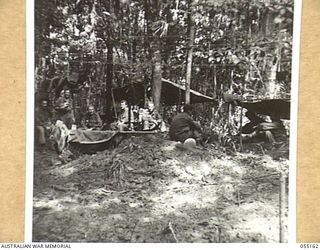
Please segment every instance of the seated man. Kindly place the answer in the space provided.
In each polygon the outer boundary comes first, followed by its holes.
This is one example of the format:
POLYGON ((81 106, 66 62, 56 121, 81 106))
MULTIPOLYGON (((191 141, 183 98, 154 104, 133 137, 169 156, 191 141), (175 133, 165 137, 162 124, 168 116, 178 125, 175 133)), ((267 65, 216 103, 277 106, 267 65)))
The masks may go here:
POLYGON ((70 90, 66 89, 65 91, 61 91, 61 95, 60 96, 56 101, 56 107, 55 107, 57 114, 57 119, 63 121, 63 123, 69 128, 67 129, 71 129, 73 123, 74 124, 75 123, 75 119, 73 109, 73 99, 72 101, 70 90))
POLYGON ((132 123, 134 119, 134 115, 132 111, 129 113, 129 108, 126 101, 124 100, 123 99, 120 103, 121 111, 120 115, 118 116, 118 120, 110 125, 111 129, 114 130, 119 130, 121 131, 128 130, 130 126, 131 128, 131 123, 132 123))
POLYGON ((284 132, 284 128, 282 123, 279 119, 273 118, 272 121, 270 119, 267 121, 259 117, 255 113, 248 111, 246 114, 250 121, 251 122, 242 127, 242 133, 241 135, 244 141, 267 141, 272 143, 276 142, 276 139, 279 139, 284 132))
POLYGON ((101 129, 102 125, 102 121, 99 114, 97 112, 96 113, 93 105, 90 105, 88 109, 88 111, 82 119, 81 122, 81 126, 85 129, 93 129, 97 130, 101 129))
POLYGON ((199 124, 194 121, 191 117, 192 112, 193 108, 192 106, 188 104, 184 106, 184 112, 182 113, 177 114, 173 119, 170 126, 169 133, 171 139, 176 141, 185 142, 186 139, 190 138, 194 138, 197 142, 201 144, 201 136, 202 130, 199 124))
POLYGON ((48 107, 48 103, 47 100, 43 100, 42 99, 41 104, 37 109, 36 107, 35 117, 36 133, 37 139, 36 141, 39 146, 44 146, 46 143, 46 134, 49 129, 51 125, 51 113, 48 107))
POLYGON ((256 129, 257 126, 261 123, 266 122, 265 120, 257 116, 255 112, 247 111, 245 114, 245 115, 250 121, 242 127, 242 134, 249 134, 253 133, 256 129))
POLYGON ((143 112, 142 115, 143 130, 153 130, 159 128, 159 127, 163 121, 158 111, 155 109, 154 104, 153 102, 149 102, 148 105, 148 109, 143 112))

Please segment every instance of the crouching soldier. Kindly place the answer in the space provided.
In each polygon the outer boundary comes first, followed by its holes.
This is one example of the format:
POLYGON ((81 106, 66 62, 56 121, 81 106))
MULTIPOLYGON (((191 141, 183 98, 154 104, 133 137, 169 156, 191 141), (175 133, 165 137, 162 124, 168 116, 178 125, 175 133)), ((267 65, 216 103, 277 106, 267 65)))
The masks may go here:
POLYGON ((198 143, 202 144, 201 136, 202 130, 199 124, 192 119, 191 116, 193 108, 192 106, 188 104, 184 106, 184 112, 177 114, 173 119, 170 126, 169 133, 170 138, 175 141, 179 141, 183 143, 189 138, 194 138, 198 143))

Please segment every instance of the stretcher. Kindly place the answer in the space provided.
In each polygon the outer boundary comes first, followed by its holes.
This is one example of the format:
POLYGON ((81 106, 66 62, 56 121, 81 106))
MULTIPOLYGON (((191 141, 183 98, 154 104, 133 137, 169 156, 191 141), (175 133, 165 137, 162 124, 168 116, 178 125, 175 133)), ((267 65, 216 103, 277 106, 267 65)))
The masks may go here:
POLYGON ((112 131, 108 130, 104 131, 94 130, 88 130, 79 129, 75 130, 71 130, 69 135, 68 140, 69 145, 73 148, 83 153, 94 153, 98 151, 102 151, 110 148, 114 148, 127 136, 142 135, 155 134, 159 132, 155 131, 112 131))

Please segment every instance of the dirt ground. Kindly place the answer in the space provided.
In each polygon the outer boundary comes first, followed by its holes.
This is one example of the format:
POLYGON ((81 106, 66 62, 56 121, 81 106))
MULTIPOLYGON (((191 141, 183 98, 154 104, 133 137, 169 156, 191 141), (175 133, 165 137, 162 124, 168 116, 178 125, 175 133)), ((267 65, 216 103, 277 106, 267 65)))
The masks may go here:
MULTIPOLYGON (((82 154, 67 163, 62 163, 53 150, 35 151, 33 229, 33 241, 58 242, 155 242, 196 242, 200 243, 211 242, 279 242, 279 171, 288 172, 287 145, 269 145, 258 144, 247 146, 242 153, 229 153, 212 145, 208 145, 203 149, 197 149, 193 151, 183 150, 170 141, 165 139, 160 135, 145 135, 141 136, 132 136, 123 140, 116 149, 102 151, 92 155, 82 154)), ((287 221, 287 208, 286 204, 285 221, 287 221)), ((287 225, 285 225, 285 236, 287 233, 287 225)))

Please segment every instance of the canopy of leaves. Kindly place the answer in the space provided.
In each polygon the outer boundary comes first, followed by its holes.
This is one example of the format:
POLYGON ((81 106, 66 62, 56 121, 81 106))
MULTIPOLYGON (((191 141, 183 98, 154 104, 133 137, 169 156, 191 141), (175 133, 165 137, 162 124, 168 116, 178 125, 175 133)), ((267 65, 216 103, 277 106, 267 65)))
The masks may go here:
MULTIPOLYGON (((35 11, 36 67, 39 81, 45 77, 50 78, 60 75, 69 75, 73 72, 85 72, 89 77, 89 85, 104 90, 106 75, 104 68, 109 64, 113 64, 112 87, 121 86, 133 81, 143 81, 148 85, 152 78, 152 41, 160 41, 163 76, 182 85, 185 80, 185 69, 188 46, 188 13, 190 13, 190 0, 168 0, 164 1, 150 0, 122 0, 118 1, 106 0, 78 0, 54 1, 36 0, 35 11), (112 48, 113 60, 107 61, 107 48, 112 48)), ((197 0, 194 17, 196 28, 195 36, 191 87, 211 96, 227 91, 239 94, 261 96, 268 95, 267 83, 276 80, 276 95, 282 97, 290 94, 291 59, 293 12, 293 0, 197 0)), ((84 81, 79 84, 88 84, 84 81)))

